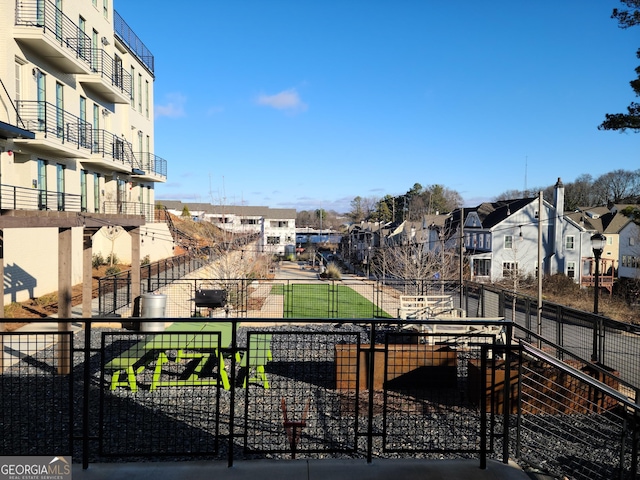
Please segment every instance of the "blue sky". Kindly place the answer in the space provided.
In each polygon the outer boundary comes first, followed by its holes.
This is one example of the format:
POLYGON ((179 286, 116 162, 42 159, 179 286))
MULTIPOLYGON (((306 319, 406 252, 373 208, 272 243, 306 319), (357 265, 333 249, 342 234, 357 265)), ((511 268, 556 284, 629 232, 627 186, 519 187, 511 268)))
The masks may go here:
POLYGON ((156 198, 302 209, 326 208, 346 213, 353 198, 403 194, 417 182, 423 185, 441 184, 462 194, 465 206, 474 206, 507 190, 551 186, 560 176, 566 183, 585 173, 596 176, 617 169, 638 170, 638 134, 597 131, 606 113, 623 112, 635 98, 629 84, 640 61, 634 55, 640 44, 640 28, 621 30, 609 14, 621 3, 613 0, 460 1, 436 0, 198 0, 178 9, 175 1, 115 0, 115 7, 155 56, 155 153, 168 161, 168 182, 157 185, 156 198))

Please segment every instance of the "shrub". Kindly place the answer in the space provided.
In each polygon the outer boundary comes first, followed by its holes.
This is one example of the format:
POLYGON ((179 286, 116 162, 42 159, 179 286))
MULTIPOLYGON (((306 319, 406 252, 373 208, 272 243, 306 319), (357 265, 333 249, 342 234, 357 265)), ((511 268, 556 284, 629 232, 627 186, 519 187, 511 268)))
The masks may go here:
POLYGON ((328 262, 325 272, 321 274, 322 279, 323 278, 337 280, 341 280, 341 270, 339 266, 334 262, 328 262))
POLYGON ((543 290, 545 293, 557 295, 574 295, 580 291, 580 287, 570 278, 563 274, 555 274, 551 276, 543 279, 543 290))
POLYGON ((113 253, 106 257, 106 259, 105 264, 114 265, 119 263, 119 259, 117 255, 118 254, 113 253))
POLYGON ((103 256, 99 253, 92 255, 92 267, 94 268, 98 268, 106 263, 103 256))
POLYGON ((141 266, 145 266, 150 264, 150 257, 147 253, 141 260, 141 266))
POLYGON ((105 274, 107 276, 115 275, 121 272, 120 268, 114 265, 106 269, 105 274))

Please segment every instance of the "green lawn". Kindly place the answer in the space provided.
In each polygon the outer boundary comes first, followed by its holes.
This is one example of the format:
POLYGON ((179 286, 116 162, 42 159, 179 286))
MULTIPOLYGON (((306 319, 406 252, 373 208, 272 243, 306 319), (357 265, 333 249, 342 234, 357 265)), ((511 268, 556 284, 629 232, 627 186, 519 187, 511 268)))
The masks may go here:
POLYGON ((292 284, 287 286, 283 285, 274 285, 271 294, 284 295, 284 306, 285 316, 291 318, 369 318, 378 317, 391 318, 391 316, 377 308, 374 304, 351 288, 342 285, 326 284, 292 284))

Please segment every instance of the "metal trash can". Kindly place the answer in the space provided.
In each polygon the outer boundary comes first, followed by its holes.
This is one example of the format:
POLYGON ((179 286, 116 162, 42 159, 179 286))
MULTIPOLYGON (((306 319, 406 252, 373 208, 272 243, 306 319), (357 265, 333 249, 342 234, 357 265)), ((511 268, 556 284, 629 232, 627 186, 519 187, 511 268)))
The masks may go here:
MULTIPOLYGON (((167 297, 165 294, 159 294, 147 293, 141 295, 140 307, 142 318, 165 318, 165 314, 167 297)), ((140 321, 140 331, 147 332, 153 332, 164 331, 165 327, 165 322, 152 322, 140 321)))

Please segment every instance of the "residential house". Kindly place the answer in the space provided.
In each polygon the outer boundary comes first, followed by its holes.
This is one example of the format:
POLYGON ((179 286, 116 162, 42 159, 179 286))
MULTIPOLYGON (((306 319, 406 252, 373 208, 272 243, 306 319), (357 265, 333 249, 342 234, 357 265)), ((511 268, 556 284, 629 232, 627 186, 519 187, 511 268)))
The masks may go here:
POLYGON ((204 203, 183 203, 178 200, 162 200, 158 202, 165 207, 170 214, 181 216, 185 206, 193 219, 212 223, 221 229, 232 234, 244 237, 258 235, 257 246, 259 252, 267 252, 277 255, 283 255, 294 253, 296 240, 295 227, 296 209, 274 209, 264 206, 249 206, 215 205, 204 203))
MULTIPOLYGON (((605 235, 606 239, 605 247, 602 253, 601 262, 599 271, 601 275, 601 284, 611 291, 614 280, 617 276, 622 257, 620 233, 628 224, 632 222, 631 218, 623 213, 624 209, 632 206, 627 204, 610 204, 606 206, 583 208, 566 215, 590 231, 599 232, 605 235)), ((594 280, 593 276, 595 268, 593 264, 593 252, 587 252, 587 256, 583 260, 584 268, 582 286, 593 286, 594 280)))
POLYGON ((143 254, 160 255, 151 245, 141 248, 140 227, 153 220, 154 184, 166 181, 166 161, 154 154, 153 84, 155 76, 153 55, 108 1, 0 0, 0 83, 0 171, 2 175, 0 227, 4 245, 2 261, 5 283, 3 301, 17 301, 58 290, 62 301, 60 316, 70 314, 68 295, 70 285, 83 282, 90 287, 92 252, 111 249, 115 243, 127 244, 128 259, 135 265, 143 254), (95 235, 109 226, 111 234, 95 235), (120 233, 118 243, 108 235, 120 233))
POLYGON ((633 221, 629 221, 619 230, 619 249, 620 261, 618 269, 618 276, 621 278, 633 279, 637 280, 640 279, 640 226, 633 221))
MULTIPOLYGON (((537 275, 538 265, 540 260, 545 274, 563 273, 579 283, 582 261, 591 250, 589 237, 594 233, 564 214, 564 186, 559 178, 556 184, 553 204, 535 197, 483 203, 472 209, 464 209, 464 240, 465 254, 468 258, 472 280, 489 282, 512 278, 516 275, 537 275)), ((448 245, 460 235, 459 225, 460 211, 456 211, 446 228, 450 234, 448 245)))

